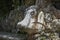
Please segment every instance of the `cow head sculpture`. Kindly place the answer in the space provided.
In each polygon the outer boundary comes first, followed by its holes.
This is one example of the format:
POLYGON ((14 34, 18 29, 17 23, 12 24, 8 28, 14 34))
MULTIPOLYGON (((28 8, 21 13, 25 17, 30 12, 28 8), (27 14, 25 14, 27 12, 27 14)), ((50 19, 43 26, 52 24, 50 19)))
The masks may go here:
POLYGON ((36 8, 38 7, 36 6, 29 6, 31 7, 27 8, 25 13, 26 13, 25 17, 22 21, 17 23, 17 25, 20 25, 20 26, 18 26, 20 29, 21 26, 24 27, 25 28, 36 29, 40 31, 41 30, 44 23, 44 15, 43 11, 40 11, 38 14, 36 8))
MULTIPOLYGON (((17 23, 18 27, 19 30, 18 31, 20 31, 21 28, 21 26, 22 28, 25 28, 23 29, 26 32, 29 34, 29 37, 31 34, 40 33, 40 31, 44 30, 46 26, 46 27, 49 26, 48 28, 50 28, 50 23, 48 23, 52 21, 52 17, 51 15, 50 12, 44 12, 43 10, 40 10, 39 12, 37 12, 37 6, 31 6, 27 8, 25 13, 26 13, 25 18, 22 21, 17 23), (47 21, 47 22, 44 22, 47 21), (46 23, 46 25, 45 24, 46 23), (20 28, 20 29, 19 28, 20 28), (24 29, 25 29, 25 30, 24 29)), ((29 39, 31 40, 32 38, 29 39)))
MULTIPOLYGON (((51 26, 50 26, 53 19, 51 12, 49 10, 48 11, 49 7, 46 8, 47 10, 44 11, 44 9, 39 11, 38 13, 37 10, 37 6, 31 6, 27 8, 25 13, 26 13, 25 17, 22 21, 17 23, 18 27, 18 29, 21 28, 21 27, 26 29, 27 27, 27 29, 37 30, 37 32, 39 32, 43 30, 47 27, 47 28, 51 28, 51 26)), ((32 30, 30 30, 30 31, 31 31, 32 30)))

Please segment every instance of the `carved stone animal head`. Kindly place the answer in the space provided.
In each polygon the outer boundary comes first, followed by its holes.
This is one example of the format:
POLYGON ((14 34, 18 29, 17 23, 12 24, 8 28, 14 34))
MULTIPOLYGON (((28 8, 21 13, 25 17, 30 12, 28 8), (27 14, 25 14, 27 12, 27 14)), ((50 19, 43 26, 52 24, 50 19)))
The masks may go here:
POLYGON ((29 6, 31 7, 27 8, 25 13, 26 13, 25 17, 22 21, 17 23, 17 25, 21 25, 19 27, 20 29, 21 26, 25 28, 36 29, 38 30, 39 28, 39 32, 41 30, 44 23, 44 15, 43 11, 40 11, 38 14, 36 8, 38 7, 36 6, 29 6))
MULTIPOLYGON (((18 28, 22 28, 20 27, 24 28, 36 30, 37 30, 38 33, 39 32, 45 29, 46 26, 49 26, 50 29, 50 23, 51 23, 53 19, 52 15, 53 16, 51 12, 50 11, 50 10, 47 11, 46 9, 44 12, 44 9, 39 11, 40 12, 37 12, 36 7, 37 6, 31 6, 27 8, 25 13, 26 13, 25 17, 22 21, 17 23, 18 27, 18 28)), ((36 31, 32 31, 35 32, 37 32, 36 31)), ((48 9, 50 8, 45 8, 48 9)), ((25 30, 27 31, 29 30, 25 30)), ((30 32, 32 30, 29 31, 30 32)))

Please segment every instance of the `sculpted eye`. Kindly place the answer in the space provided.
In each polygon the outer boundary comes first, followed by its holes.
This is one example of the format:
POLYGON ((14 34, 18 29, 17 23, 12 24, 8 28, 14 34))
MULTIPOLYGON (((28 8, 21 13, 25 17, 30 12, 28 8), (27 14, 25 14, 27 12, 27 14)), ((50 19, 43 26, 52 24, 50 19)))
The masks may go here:
POLYGON ((32 10, 31 15, 34 15, 36 13, 33 11, 32 10))

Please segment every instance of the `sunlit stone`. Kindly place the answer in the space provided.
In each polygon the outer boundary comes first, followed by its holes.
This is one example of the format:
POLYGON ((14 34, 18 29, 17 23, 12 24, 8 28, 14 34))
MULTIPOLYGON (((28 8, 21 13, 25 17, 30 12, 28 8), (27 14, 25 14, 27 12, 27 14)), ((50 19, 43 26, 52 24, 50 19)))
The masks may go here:
POLYGON ((42 23, 37 25, 39 30, 37 31, 41 31, 43 29, 43 25, 42 24, 44 24, 44 12, 42 11, 41 10, 38 16, 38 22, 40 23, 42 23))

